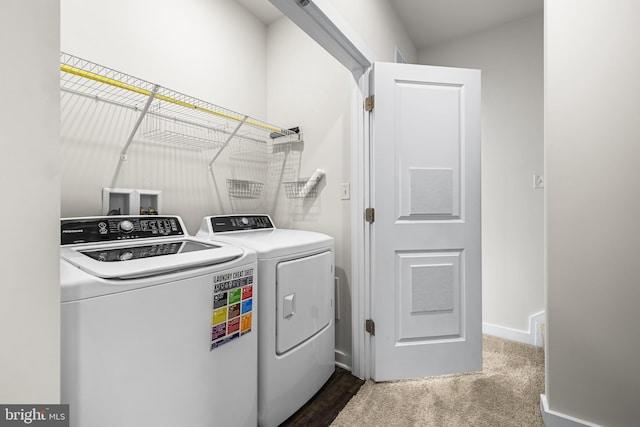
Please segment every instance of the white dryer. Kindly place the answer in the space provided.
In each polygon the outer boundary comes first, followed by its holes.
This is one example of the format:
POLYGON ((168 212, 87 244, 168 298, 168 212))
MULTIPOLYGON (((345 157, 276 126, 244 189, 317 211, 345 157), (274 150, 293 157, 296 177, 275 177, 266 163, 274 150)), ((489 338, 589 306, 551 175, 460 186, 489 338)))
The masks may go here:
POLYGON ((268 215, 205 216, 198 236, 223 241, 255 250, 258 257, 258 280, 260 284, 259 308, 258 423, 261 427, 275 427, 288 418, 307 402, 322 386, 335 371, 334 284, 334 240, 329 236, 316 232, 285 229, 277 229, 268 215))
POLYGON ((256 256, 253 251, 225 243, 199 240, 188 236, 180 218, 175 216, 112 216, 61 219, 61 345, 62 355, 61 378, 61 400, 69 404, 71 427, 120 427, 161 426, 168 427, 255 426, 257 422, 257 305, 256 256))

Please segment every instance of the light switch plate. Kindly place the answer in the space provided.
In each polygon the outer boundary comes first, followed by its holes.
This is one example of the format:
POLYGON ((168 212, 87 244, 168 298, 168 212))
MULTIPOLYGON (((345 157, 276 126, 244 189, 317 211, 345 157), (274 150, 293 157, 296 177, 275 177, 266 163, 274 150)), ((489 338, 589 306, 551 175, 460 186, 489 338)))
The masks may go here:
POLYGON ((544 188, 544 180, 542 175, 534 174, 533 177, 533 188, 535 189, 539 189, 544 188))
POLYGON ((348 183, 342 183, 340 184, 341 198, 343 200, 349 200, 350 198, 350 184, 348 183))

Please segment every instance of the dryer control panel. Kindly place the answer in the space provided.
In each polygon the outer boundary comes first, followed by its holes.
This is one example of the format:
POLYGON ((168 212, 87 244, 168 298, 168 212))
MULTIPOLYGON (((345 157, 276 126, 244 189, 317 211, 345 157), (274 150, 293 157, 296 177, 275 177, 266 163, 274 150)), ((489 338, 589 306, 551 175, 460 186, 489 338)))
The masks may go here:
POLYGON ((61 220, 61 245, 84 243, 91 243, 151 238, 185 236, 184 227, 180 218, 176 216, 107 216, 103 217, 71 218, 61 220))
POLYGON ((211 224, 211 228, 214 233, 229 232, 235 231, 264 230, 273 229, 275 228, 269 216, 267 215, 253 215, 249 216, 243 215, 230 215, 226 216, 215 216, 210 218, 211 224))

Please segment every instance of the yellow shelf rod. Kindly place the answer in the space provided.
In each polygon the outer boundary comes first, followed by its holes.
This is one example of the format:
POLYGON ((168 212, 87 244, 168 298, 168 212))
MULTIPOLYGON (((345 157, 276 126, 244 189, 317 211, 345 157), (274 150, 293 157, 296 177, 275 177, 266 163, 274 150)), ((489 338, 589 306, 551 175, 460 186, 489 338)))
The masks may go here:
MULTIPOLYGON (((205 108, 160 94, 156 94, 154 98, 167 102, 227 119, 245 123, 257 127, 284 135, 286 135, 288 132, 276 127, 265 124, 254 120, 248 119, 242 116, 220 112, 205 108)), ((60 64, 60 70, 64 72, 126 90, 146 96, 150 96, 152 92, 148 90, 131 85, 94 73, 64 64, 60 64)))

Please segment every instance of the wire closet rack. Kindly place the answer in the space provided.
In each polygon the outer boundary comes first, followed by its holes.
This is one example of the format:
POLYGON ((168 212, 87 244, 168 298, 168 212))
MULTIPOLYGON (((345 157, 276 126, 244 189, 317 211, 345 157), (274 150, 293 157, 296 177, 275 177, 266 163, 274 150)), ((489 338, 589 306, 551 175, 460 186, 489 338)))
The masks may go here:
MULTIPOLYGON (((61 51, 60 58, 60 90, 64 92, 115 105, 138 112, 138 118, 120 153, 120 160, 114 178, 115 183, 123 161, 127 160, 128 149, 136 136, 155 142, 176 145, 182 148, 194 150, 216 150, 212 155, 208 167, 212 172, 214 163, 224 149, 232 142, 239 142, 241 146, 256 146, 303 142, 302 135, 298 128, 286 129, 250 117, 193 97, 61 51)), ((262 184, 251 187, 248 192, 244 181, 241 185, 229 186, 230 196, 240 198, 258 198, 262 184)))
MULTIPOLYGON (((142 137, 161 142, 181 145, 187 148, 198 149, 206 149, 219 148, 235 138, 264 143, 302 141, 302 136, 297 128, 285 129, 224 108, 92 62, 61 51, 60 62, 61 79, 60 84, 61 91, 76 94, 141 112, 138 127, 146 117, 141 133, 142 137)), ((132 133, 138 131, 137 126, 132 133)))

